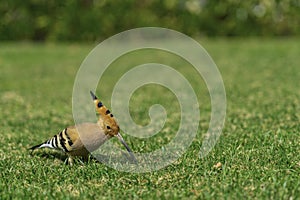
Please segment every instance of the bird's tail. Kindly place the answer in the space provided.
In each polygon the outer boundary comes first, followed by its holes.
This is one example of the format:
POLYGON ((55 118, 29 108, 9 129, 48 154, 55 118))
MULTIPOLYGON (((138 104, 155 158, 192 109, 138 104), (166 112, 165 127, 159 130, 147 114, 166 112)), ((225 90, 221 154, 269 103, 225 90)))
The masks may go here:
POLYGON ((29 148, 29 150, 33 150, 32 151, 36 149, 41 148, 41 146, 45 143, 41 143, 41 144, 33 146, 34 147, 29 148))
POLYGON ((40 144, 34 146, 28 149, 34 151, 35 149, 44 148, 55 148, 53 149, 57 148, 57 137, 55 134, 55 136, 48 140, 40 144))

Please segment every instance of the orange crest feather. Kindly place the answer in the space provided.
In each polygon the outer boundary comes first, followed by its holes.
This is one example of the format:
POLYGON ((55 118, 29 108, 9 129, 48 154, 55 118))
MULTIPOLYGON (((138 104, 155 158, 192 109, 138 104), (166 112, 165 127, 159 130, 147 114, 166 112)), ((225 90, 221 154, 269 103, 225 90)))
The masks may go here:
POLYGON ((94 102, 96 108, 96 112, 99 114, 99 118, 98 123, 102 126, 106 133, 112 136, 117 135, 119 131, 119 127, 113 115, 110 111, 110 110, 106 108, 103 104, 93 93, 94 92, 90 92, 94 102))

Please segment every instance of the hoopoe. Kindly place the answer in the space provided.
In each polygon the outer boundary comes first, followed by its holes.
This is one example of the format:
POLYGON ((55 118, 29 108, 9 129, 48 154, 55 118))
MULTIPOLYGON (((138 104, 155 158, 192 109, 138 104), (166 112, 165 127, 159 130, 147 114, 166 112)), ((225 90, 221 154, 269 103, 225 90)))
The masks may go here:
POLYGON ((41 148, 48 148, 61 150, 67 154, 69 158, 65 161, 72 165, 73 161, 73 157, 78 156, 83 157, 84 159, 88 158, 89 153, 96 150, 109 139, 116 136, 119 140, 125 147, 130 154, 131 158, 136 162, 136 159, 133 154, 131 150, 127 144, 122 137, 119 131, 120 129, 113 115, 102 103, 95 95, 91 90, 90 92, 96 107, 96 112, 100 115, 97 123, 84 123, 73 126, 68 127, 63 130, 46 141, 38 145, 32 147, 29 149, 33 151, 33 150, 41 148))

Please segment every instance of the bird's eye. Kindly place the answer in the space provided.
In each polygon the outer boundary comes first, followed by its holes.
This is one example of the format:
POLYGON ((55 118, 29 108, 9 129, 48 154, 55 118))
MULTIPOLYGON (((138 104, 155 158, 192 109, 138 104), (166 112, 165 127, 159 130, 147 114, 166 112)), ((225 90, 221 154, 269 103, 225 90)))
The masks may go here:
POLYGON ((111 129, 111 127, 109 126, 107 126, 107 129, 111 129))

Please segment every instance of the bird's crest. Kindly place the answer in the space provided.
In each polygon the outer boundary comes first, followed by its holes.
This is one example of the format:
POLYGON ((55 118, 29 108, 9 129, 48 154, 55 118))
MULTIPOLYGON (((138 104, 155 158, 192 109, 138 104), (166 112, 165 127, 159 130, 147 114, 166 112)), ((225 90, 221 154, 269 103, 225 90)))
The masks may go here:
POLYGON ((113 115, 110 111, 96 96, 91 90, 90 93, 93 99, 96 109, 96 111, 99 115, 98 124, 103 127, 103 128, 105 131, 105 133, 110 135, 113 136, 117 135, 119 131, 119 127, 117 122, 113 115))

